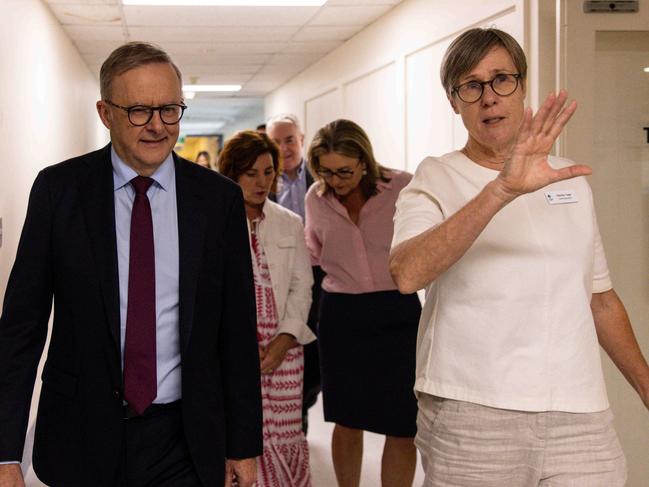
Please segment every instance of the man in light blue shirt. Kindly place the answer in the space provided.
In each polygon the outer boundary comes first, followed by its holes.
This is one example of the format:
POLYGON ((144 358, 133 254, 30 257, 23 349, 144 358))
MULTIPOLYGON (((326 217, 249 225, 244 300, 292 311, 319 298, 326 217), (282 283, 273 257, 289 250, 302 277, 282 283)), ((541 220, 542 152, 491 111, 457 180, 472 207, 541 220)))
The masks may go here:
POLYGON ((303 221, 305 216, 304 202, 306 193, 308 189, 314 181, 307 168, 303 153, 304 135, 300 127, 297 117, 291 114, 284 114, 271 118, 266 124, 266 134, 278 145, 282 159, 282 172, 279 179, 278 189, 275 198, 280 205, 291 210, 301 216, 303 221))

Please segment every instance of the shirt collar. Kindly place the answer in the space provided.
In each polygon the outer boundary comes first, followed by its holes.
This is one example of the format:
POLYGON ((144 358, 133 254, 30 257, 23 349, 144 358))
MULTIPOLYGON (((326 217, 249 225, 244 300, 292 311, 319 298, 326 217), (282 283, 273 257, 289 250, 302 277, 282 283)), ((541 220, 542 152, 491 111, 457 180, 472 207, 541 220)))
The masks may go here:
MULTIPOLYGON (((114 191, 130 183, 131 180, 138 175, 136 171, 125 163, 117 154, 113 146, 111 146, 111 161, 113 169, 114 179, 114 191)), ((151 177, 165 192, 170 187, 174 173, 173 155, 170 153, 160 166, 159 166, 151 177)))
MULTIPOLYGON (((306 181, 305 164, 305 160, 306 159, 302 158, 299 166, 298 167, 297 172, 298 176, 294 181, 298 181, 302 179, 306 181)), ((289 181, 289 182, 293 181, 289 177, 285 172, 281 172, 280 176, 283 181, 289 181)))

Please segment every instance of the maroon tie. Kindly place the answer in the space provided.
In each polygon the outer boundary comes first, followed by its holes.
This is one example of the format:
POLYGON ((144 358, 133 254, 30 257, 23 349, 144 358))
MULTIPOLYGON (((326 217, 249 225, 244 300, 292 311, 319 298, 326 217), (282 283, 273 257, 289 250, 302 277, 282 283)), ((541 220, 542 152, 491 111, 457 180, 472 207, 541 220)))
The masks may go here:
POLYGON ((153 226, 150 203, 146 193, 153 182, 151 178, 138 176, 130 181, 136 193, 132 209, 131 220, 128 295, 124 360, 124 398, 137 414, 141 415, 157 396, 156 349, 155 261, 154 254, 153 226))

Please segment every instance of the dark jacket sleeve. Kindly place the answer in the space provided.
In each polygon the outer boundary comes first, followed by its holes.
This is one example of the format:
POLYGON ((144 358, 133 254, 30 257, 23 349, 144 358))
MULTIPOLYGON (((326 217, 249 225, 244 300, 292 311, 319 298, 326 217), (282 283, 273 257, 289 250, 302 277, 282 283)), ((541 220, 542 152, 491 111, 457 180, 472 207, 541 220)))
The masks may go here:
POLYGON ((237 188, 236 196, 230 210, 225 231, 224 289, 220 347, 221 369, 223 374, 226 433, 226 458, 237 459, 256 457, 262 453, 262 416, 260 374, 260 366, 256 330, 256 305, 250 252, 246 219, 241 191, 237 188))
POLYGON ((37 367, 46 341, 53 289, 50 239, 52 220, 50 194, 44 174, 40 172, 32 188, 25 221, 20 240, 14 265, 9 278, 5 294, 2 315, 0 319, 0 461, 21 461, 37 367))

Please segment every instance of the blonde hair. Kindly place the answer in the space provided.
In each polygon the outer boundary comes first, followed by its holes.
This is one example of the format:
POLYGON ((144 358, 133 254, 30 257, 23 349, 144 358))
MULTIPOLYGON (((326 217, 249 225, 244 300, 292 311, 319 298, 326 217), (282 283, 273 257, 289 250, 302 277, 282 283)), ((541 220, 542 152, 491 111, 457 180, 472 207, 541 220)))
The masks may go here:
MULTIPOLYGON (((365 164, 366 175, 364 174, 359 184, 366 199, 377 193, 377 184, 379 180, 386 182, 391 179, 386 175, 390 171, 378 163, 375 158, 370 140, 365 131, 358 125, 352 121, 344 119, 338 119, 319 129, 312 141, 308 151, 308 161, 312 174, 317 175, 320 168, 320 157, 325 154, 334 153, 344 156, 354 158, 365 164)), ((332 190, 322 177, 318 176, 322 194, 332 190)))

